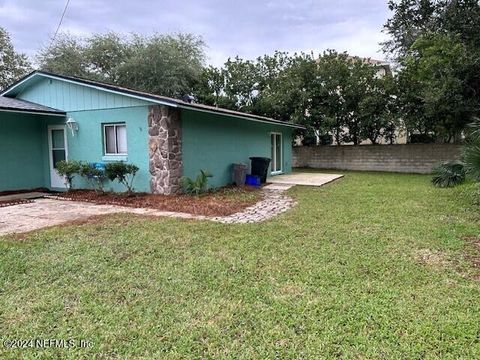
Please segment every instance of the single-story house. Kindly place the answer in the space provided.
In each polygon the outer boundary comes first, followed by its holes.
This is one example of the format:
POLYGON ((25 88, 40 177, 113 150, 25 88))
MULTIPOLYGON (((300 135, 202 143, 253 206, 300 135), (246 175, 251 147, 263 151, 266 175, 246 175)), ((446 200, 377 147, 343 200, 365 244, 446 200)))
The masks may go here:
MULTIPOLYGON (((180 177, 184 175, 194 178, 202 168, 213 174, 209 184, 217 187, 232 183, 232 163, 249 163, 250 156, 260 156, 272 158, 270 175, 290 172, 292 164, 292 133, 299 126, 268 118, 189 102, 132 90, 94 81, 39 71, 34 71, 6 89, 0 95, 0 191, 39 188, 45 187, 54 190, 65 189, 64 179, 59 176, 55 169, 56 163, 64 158, 92 162, 126 161, 140 167, 134 182, 135 191, 165 194, 175 193, 180 190, 180 177)), ((78 176, 75 180, 75 187, 87 187, 78 176)), ((112 184, 112 190, 119 189, 112 184)))

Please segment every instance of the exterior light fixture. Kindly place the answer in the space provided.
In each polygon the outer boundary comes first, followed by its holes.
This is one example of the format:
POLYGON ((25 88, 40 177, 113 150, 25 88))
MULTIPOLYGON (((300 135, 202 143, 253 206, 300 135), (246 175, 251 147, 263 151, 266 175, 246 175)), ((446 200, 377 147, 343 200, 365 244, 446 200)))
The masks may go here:
POLYGON ((66 126, 71 130, 72 136, 75 136, 75 132, 78 132, 79 128, 79 126, 78 124, 73 118, 69 117, 66 122, 66 126))

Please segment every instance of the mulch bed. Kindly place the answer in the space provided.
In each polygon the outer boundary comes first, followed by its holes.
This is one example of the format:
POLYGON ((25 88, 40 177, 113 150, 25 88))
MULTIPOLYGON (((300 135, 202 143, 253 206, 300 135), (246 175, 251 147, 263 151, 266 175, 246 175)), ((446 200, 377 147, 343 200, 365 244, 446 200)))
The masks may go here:
POLYGON ((160 195, 144 193, 137 193, 132 196, 122 193, 116 193, 110 192, 102 194, 96 192, 92 190, 73 190, 67 193, 56 194, 50 197, 62 200, 81 201, 107 205, 114 205, 138 208, 149 208, 164 211, 180 212, 208 216, 226 216, 240 211, 258 202, 261 198, 261 193, 257 188, 245 186, 243 187, 226 187, 199 196, 179 195, 160 195))
POLYGON ((0 208, 21 204, 33 203, 35 201, 28 199, 16 199, 12 200, 8 200, 0 201, 0 208))

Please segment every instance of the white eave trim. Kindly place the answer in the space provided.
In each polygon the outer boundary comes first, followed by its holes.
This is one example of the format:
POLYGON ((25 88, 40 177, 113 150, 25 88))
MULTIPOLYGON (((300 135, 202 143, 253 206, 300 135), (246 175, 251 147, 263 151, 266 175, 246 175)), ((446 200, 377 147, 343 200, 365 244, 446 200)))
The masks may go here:
POLYGON ((21 114, 45 115, 48 116, 65 117, 66 115, 67 114, 55 113, 46 112, 38 111, 32 111, 17 109, 19 110, 7 109, 1 109, 0 107, 0 112, 23 113, 21 114))
POLYGON ((24 83, 29 80, 36 76, 39 76, 75 84, 77 85, 84 86, 98 90, 129 97, 166 106, 176 107, 178 106, 174 103, 169 102, 155 99, 138 95, 130 94, 125 92, 109 89, 91 84, 84 83, 84 82, 67 79, 48 74, 40 73, 34 73, 21 81, 11 88, 1 93, 0 96, 3 96, 24 83))

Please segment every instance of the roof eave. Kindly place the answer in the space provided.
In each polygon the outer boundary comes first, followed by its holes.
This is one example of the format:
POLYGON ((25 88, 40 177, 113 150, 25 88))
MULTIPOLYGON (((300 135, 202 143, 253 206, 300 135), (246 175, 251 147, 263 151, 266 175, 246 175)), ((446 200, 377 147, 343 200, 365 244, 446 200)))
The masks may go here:
POLYGON ((37 115, 55 116, 60 117, 65 117, 67 113, 63 112, 52 112, 37 110, 39 111, 33 110, 22 109, 14 108, 0 108, 0 112, 6 112, 19 113, 37 115))
POLYGON ((265 123, 282 126, 301 129, 307 129, 303 126, 289 123, 285 122, 272 120, 253 117, 248 116, 248 114, 242 115, 238 114, 234 114, 227 112, 223 112, 219 110, 216 111, 199 107, 192 106, 179 104, 177 108, 188 110, 198 111, 208 113, 219 115, 226 115, 232 117, 238 118, 251 121, 265 123))

